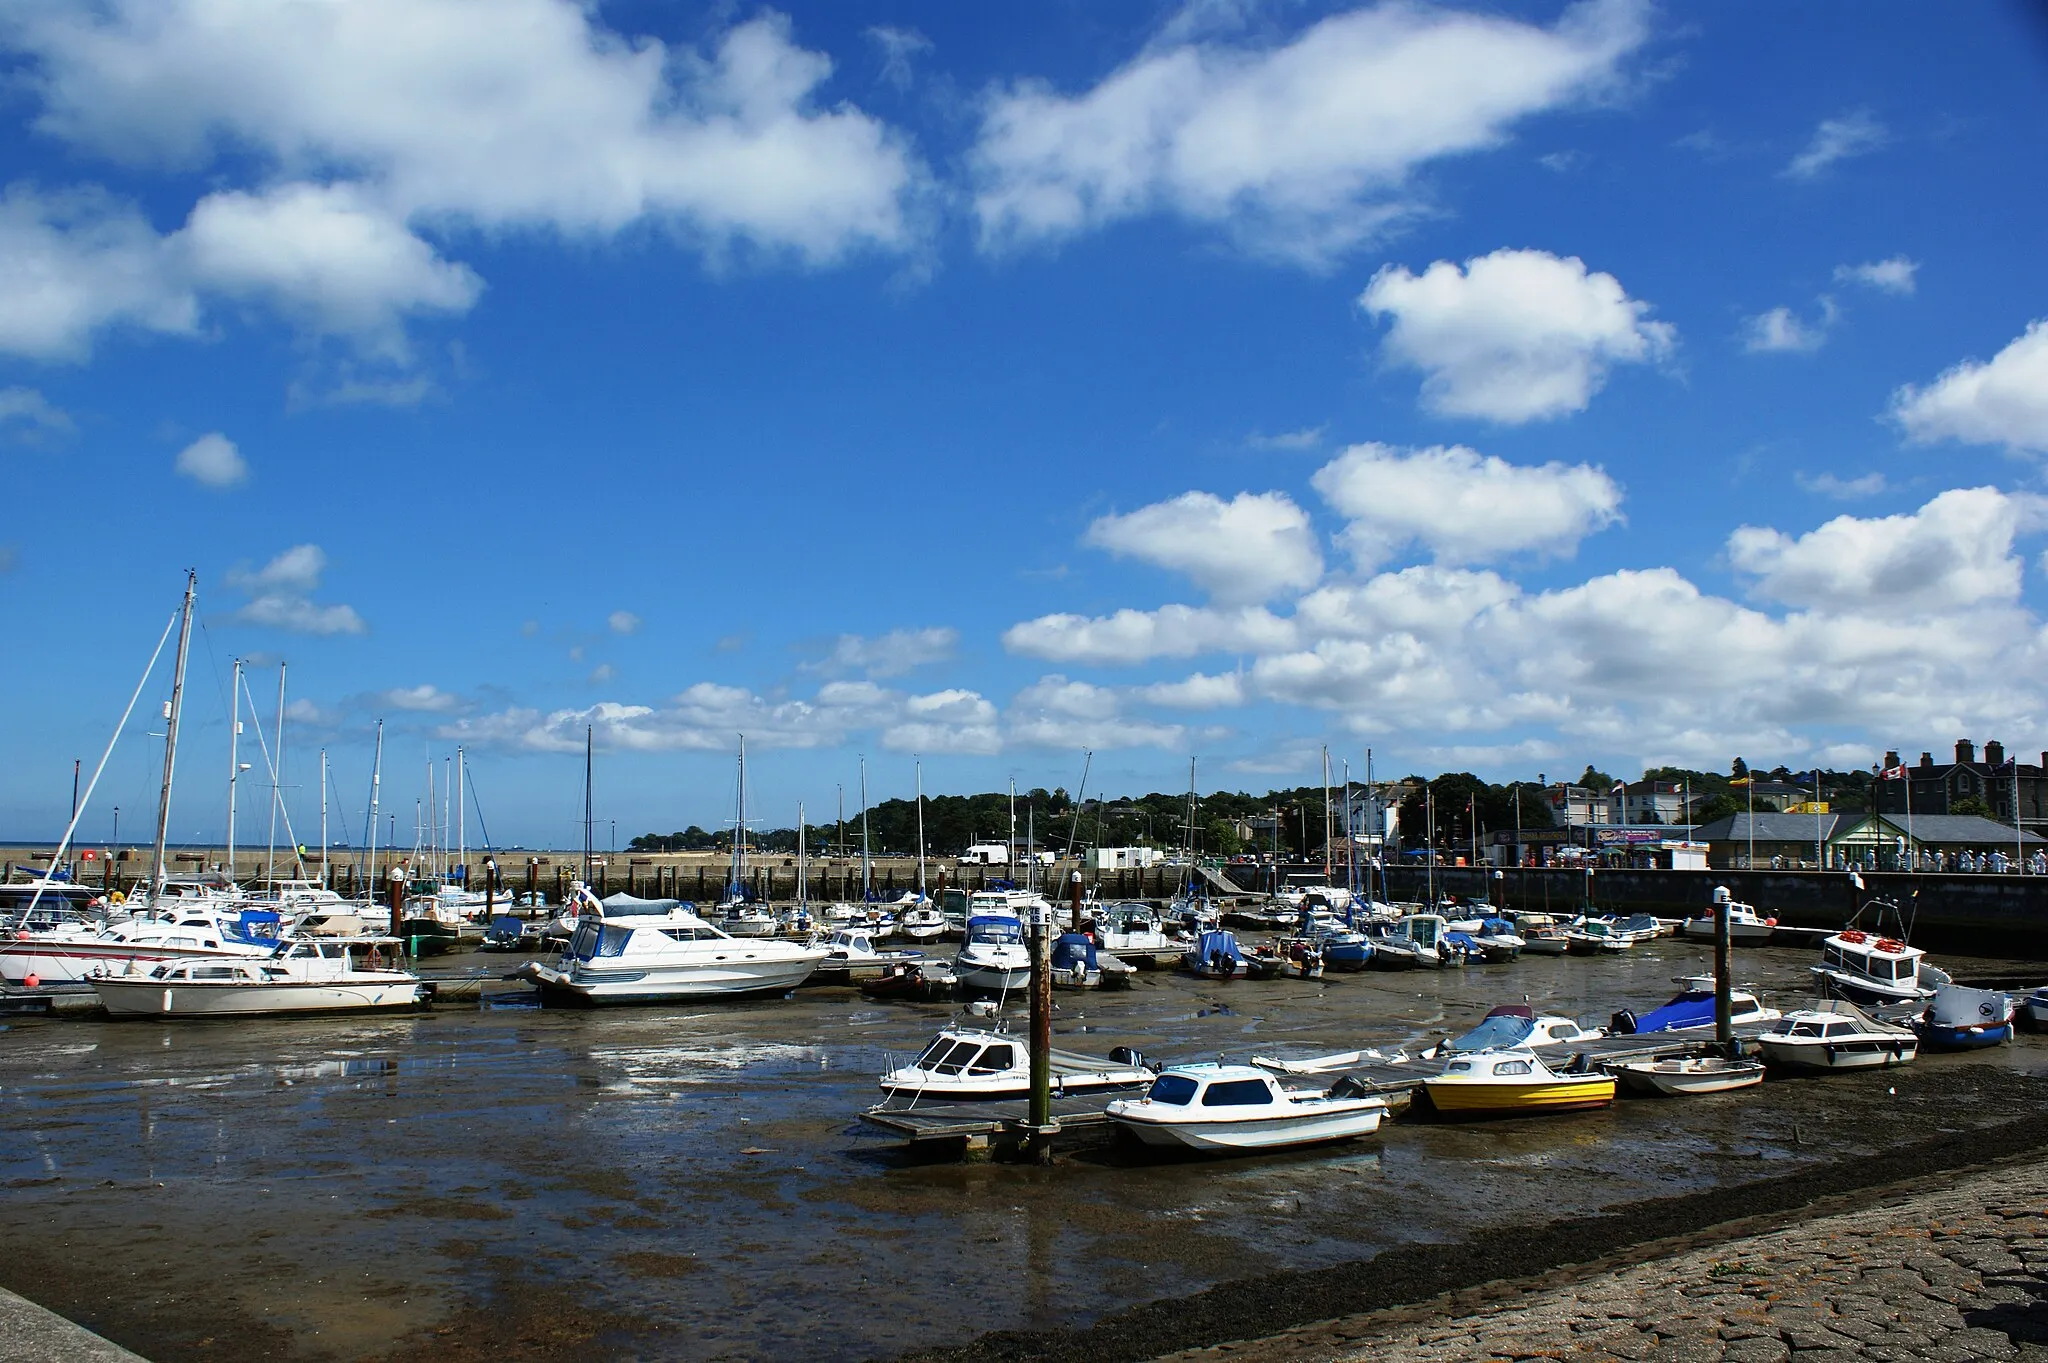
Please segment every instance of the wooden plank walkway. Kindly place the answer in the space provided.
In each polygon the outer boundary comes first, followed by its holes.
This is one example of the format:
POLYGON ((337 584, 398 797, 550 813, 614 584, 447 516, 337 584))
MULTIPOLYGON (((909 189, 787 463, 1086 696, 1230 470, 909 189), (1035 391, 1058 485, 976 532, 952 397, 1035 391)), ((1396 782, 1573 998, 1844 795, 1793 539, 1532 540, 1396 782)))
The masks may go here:
MULTIPOLYGON (((861 1120, 914 1143, 932 1140, 995 1136, 1022 1126, 1028 1117, 1028 1103, 1023 1100, 1001 1100, 966 1104, 946 1104, 896 1108, 881 1106, 863 1111, 861 1120)), ((1081 1098, 1053 1098, 1050 1115, 1062 1131, 1107 1124, 1106 1105, 1113 1097, 1131 1094, 1081 1098)))

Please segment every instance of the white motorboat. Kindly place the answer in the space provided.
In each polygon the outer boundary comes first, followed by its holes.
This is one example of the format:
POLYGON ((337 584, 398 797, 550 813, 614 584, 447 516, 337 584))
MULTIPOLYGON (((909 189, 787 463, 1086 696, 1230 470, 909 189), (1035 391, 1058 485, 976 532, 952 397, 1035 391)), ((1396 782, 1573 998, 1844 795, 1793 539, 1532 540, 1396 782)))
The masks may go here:
POLYGON ((661 913, 613 919, 602 914, 583 914, 567 949, 554 966, 529 961, 517 974, 538 986, 543 1002, 582 1006, 784 994, 807 980, 827 954, 824 947, 783 941, 734 938, 680 905, 661 913))
POLYGON ((352 907, 348 909, 324 909, 310 913, 298 921, 295 927, 295 934, 303 937, 326 938, 348 938, 362 935, 368 928, 364 915, 352 907))
POLYGON ((1574 1019, 1561 1015, 1539 1014, 1526 1003, 1495 1006, 1474 1028, 1456 1038, 1449 1038, 1419 1053, 1425 1058, 1438 1058, 1496 1050, 1548 1048, 1578 1045, 1605 1037, 1605 1030, 1584 1028, 1574 1019))
POLYGON ((999 992, 1022 989, 1029 985, 1031 965, 1021 923, 1014 917, 975 917, 968 920, 965 940, 954 962, 954 972, 961 983, 969 988, 999 992))
POLYGON ((1247 1066, 1206 1063, 1171 1067, 1157 1077, 1143 1097, 1113 1100, 1105 1110, 1112 1121, 1148 1145, 1211 1151, 1265 1151, 1352 1139, 1376 1132, 1387 1114, 1385 1100, 1371 1096, 1338 1096, 1331 1091, 1289 1091, 1264 1070, 1247 1066))
POLYGON ((2032 1031, 2048 1031, 2048 985, 2034 990, 2017 1008, 2017 1019, 2023 1022, 2032 1031))
POLYGON ((1166 933, 1161 915, 1144 904, 1126 902, 1100 907, 1094 912, 1095 934, 1099 946, 1141 966, 1175 961, 1187 946, 1184 938, 1166 933))
POLYGON ((1616 1067, 1619 1078, 1634 1091, 1670 1095, 1694 1095, 1722 1092, 1756 1085, 1762 1083, 1765 1067, 1761 1062, 1706 1056, 1627 1062, 1616 1067))
POLYGON ((1930 999, 1940 985, 1950 983, 1948 975, 1924 960, 1926 953, 1899 940, 1851 928, 1824 938, 1821 964, 1810 967, 1825 993, 1854 1002, 1871 1004, 1918 1003, 1930 999))
POLYGON ((40 983, 73 982, 93 976, 147 969, 167 961, 258 958, 270 955, 280 942, 280 915, 268 910, 245 909, 236 914, 197 904, 189 908, 148 914, 102 928, 59 928, 0 940, 0 980, 19 986, 34 977, 40 983))
MULTIPOLYGON (((1727 886, 1715 888, 1713 899, 1715 904, 1726 903, 1728 907, 1729 937, 1731 945, 1756 946, 1767 944, 1771 939, 1777 920, 1759 915, 1752 906, 1732 900, 1727 886)), ((1680 929, 1680 934, 1688 939, 1710 943, 1716 940, 1716 910, 1709 910, 1706 914, 1684 920, 1680 929)))
POLYGON ((1412 914, 1372 934, 1370 941, 1373 950, 1367 964, 1380 968, 1442 968, 1449 960, 1442 947, 1448 920, 1440 914, 1412 914))
POLYGON ((262 959, 166 961, 143 973, 94 977, 90 982, 110 1016, 124 1017, 191 1018, 249 1017, 419 1008, 431 1000, 433 987, 408 971, 382 968, 375 963, 359 969, 345 948, 305 940, 284 945, 262 959))
POLYGON ((1633 948, 1641 938, 1624 930, 1615 922, 1600 918, 1584 918, 1564 932, 1567 954, 1579 955, 1617 954, 1633 948))
POLYGON ((1813 1008, 1788 1013, 1759 1035, 1758 1046, 1767 1064, 1806 1069, 1840 1069, 1884 1067, 1910 1062, 1917 1054, 1918 1038, 1912 1030, 1878 1021, 1846 1001, 1822 1001, 1813 1008))
POLYGON ((776 915, 763 905, 741 902, 735 902, 724 907, 720 922, 722 930, 733 938, 765 938, 774 936, 779 928, 779 921, 776 915))
POLYGON ((337 892, 322 886, 316 881, 301 880, 270 880, 262 890, 251 896, 252 900, 273 906, 288 914, 320 913, 341 911, 347 907, 347 901, 337 892))
POLYGON ((1566 930, 1553 915, 1542 913, 1524 913, 1516 915, 1513 921, 1516 933, 1524 940, 1524 955, 1565 955, 1568 948, 1566 930))
MULTIPOLYGON (((911 1062, 885 1071, 878 1084, 888 1094, 937 1099, 976 1100, 1027 1096, 1030 1089, 1030 1058, 1027 1040, 1007 1032, 947 1027, 911 1062)), ((1053 1049, 1050 1059, 1053 1092, 1057 1095, 1126 1090, 1151 1084, 1155 1071, 1145 1067, 1141 1057, 1119 1048, 1105 1060, 1053 1049)))
POLYGON ((926 903, 902 910, 898 916, 898 927, 905 937, 917 941, 932 941, 942 937, 947 930, 948 925, 942 910, 933 905, 926 903))
POLYGON ((872 932, 864 927, 839 928, 825 944, 826 953, 812 979, 827 982, 853 982, 880 976, 896 965, 923 962, 924 953, 916 950, 881 949, 875 946, 872 932))

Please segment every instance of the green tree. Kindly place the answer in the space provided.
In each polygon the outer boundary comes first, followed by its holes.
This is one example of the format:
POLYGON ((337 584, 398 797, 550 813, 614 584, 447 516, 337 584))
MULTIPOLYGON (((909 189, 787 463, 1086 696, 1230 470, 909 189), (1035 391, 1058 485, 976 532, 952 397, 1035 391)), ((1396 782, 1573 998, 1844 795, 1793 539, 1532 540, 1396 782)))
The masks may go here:
POLYGON ((1603 795, 1609 792, 1615 783, 1614 778, 1606 772, 1600 771, 1589 763, 1575 784, 1593 790, 1603 795))
POLYGON ((1951 802, 1949 812, 1956 815, 1972 815, 1988 819, 1994 817, 1992 809, 1981 798, 1974 796, 1967 796, 1951 802))
POLYGON ((1691 821, 1694 825, 1703 825, 1746 811, 1745 803, 1726 793, 1718 793, 1697 805, 1691 821))

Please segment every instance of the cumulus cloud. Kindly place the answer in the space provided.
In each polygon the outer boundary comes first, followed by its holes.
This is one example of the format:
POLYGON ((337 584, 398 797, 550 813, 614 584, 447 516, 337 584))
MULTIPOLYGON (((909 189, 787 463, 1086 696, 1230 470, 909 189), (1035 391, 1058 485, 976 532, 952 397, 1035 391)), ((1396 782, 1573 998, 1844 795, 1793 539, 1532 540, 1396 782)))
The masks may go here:
POLYGON ((1649 320, 1650 305, 1629 297, 1613 275, 1589 271, 1578 257, 1560 258, 1543 251, 1502 249, 1464 262, 1436 261, 1419 276, 1396 264, 1381 268, 1358 300, 1371 315, 1393 319, 1382 351, 1389 362, 1423 372, 1423 405, 1441 415, 1474 416, 1508 425, 1554 418, 1585 409, 1614 364, 1655 362, 1670 353, 1677 334, 1668 323, 1649 320))
POLYGON ((368 630, 365 623, 354 609, 347 605, 319 605, 310 598, 318 588, 326 567, 326 556, 319 546, 308 543, 288 548, 257 570, 236 569, 227 573, 227 584, 244 592, 248 599, 230 618, 246 623, 309 635, 361 634, 368 630))
POLYGON ((1159 657, 1186 657, 1215 652, 1257 652, 1288 645, 1294 638, 1293 623, 1259 606, 1225 609, 1171 604, 1152 610, 1122 609, 1104 618, 1065 613, 1048 615, 1014 625, 1004 632, 1003 643, 1009 651, 1067 663, 1131 663, 1159 657))
POLYGON ((1013 700, 1007 719, 1010 740, 1023 746, 1050 748, 1124 748, 1148 746, 1176 749, 1183 746, 1184 726, 1164 724, 1125 715, 1122 696, 1113 689, 1053 674, 1022 690, 1013 700))
POLYGON ((638 631, 642 623, 641 617, 631 612, 622 609, 613 611, 607 618, 607 626, 614 634, 629 635, 638 631))
POLYGON ((1902 386, 1894 396, 1890 412, 1916 443, 1950 439, 1976 444, 1999 444, 2011 450, 2048 454, 2048 320, 2037 320, 1988 362, 1966 360, 1942 374, 1929 387, 1902 386))
POLYGON ((376 699, 385 708, 424 714, 447 714, 466 708, 462 697, 442 690, 431 684, 424 683, 413 687, 391 689, 378 694, 376 699))
POLYGON ((224 187, 199 202, 181 231, 161 237, 138 212, 92 190, 45 196, 16 185, 0 208, 0 267, 36 285, 0 300, 0 346, 19 353, 77 359, 100 328, 119 324, 175 334, 195 331, 202 295, 264 303, 313 333, 342 335, 379 356, 402 353, 404 318, 467 311, 482 285, 468 266, 442 259, 421 228, 536 229, 582 238, 649 222, 721 263, 740 252, 822 266, 859 250, 906 251, 916 244, 928 175, 900 135, 851 105, 821 100, 831 60, 796 43, 788 19, 771 11, 723 30, 698 49, 606 29, 596 9, 568 0, 368 0, 346 5, 274 4, 264 0, 114 0, 88 8, 34 5, 14 14, 0 40, 22 58, 21 83, 41 99, 39 131, 136 165, 252 175, 254 187, 224 187))
POLYGON ((1889 140, 1888 129, 1868 110, 1857 110, 1820 122, 1809 142, 1787 165, 1781 174, 1794 179, 1811 179, 1836 162, 1875 151, 1889 140))
POLYGON ((1180 680, 1150 684, 1135 689, 1135 695, 1149 703, 1177 709, 1203 710, 1239 706, 1247 699, 1242 674, 1228 673, 1217 675, 1195 673, 1180 680))
POLYGON ((915 29, 877 25, 864 29, 864 34, 878 48, 882 61, 880 76, 883 82, 900 91, 907 91, 914 81, 914 63, 917 58, 932 51, 934 46, 930 39, 915 29))
POLYGON ((1902 255, 1875 262, 1852 265, 1847 264, 1836 267, 1834 277, 1838 282, 1853 283, 1900 295, 1909 295, 1915 292, 1918 263, 1902 255))
POLYGON ((246 481, 248 466, 236 445, 219 432, 211 432, 190 443, 179 452, 174 461, 175 472, 205 486, 216 488, 232 487, 246 481))
POLYGON ((1888 480, 1882 472, 1874 471, 1856 477, 1845 479, 1831 472, 1809 475, 1803 472, 1795 475, 1798 485, 1806 491, 1839 500, 1861 499, 1881 494, 1889 488, 1888 480))
POLYGON ((1019 82, 989 94, 971 164, 983 245, 997 250, 1065 236, 1125 218, 1163 212, 1219 227, 1252 251, 1314 265, 1324 264, 1417 210, 1414 173, 1432 161, 1500 146, 1521 120, 1547 110, 1585 103, 1611 90, 1621 63, 1647 35, 1643 8, 1629 0, 1593 0, 1571 6, 1550 29, 1490 15, 1388 3, 1331 16, 1277 46, 1219 42, 1215 23, 1173 24, 1139 55, 1084 93, 1066 95, 1039 81, 1019 82))
POLYGON ((1091 523, 1084 539, 1093 546, 1182 573, 1221 604, 1249 604, 1265 600, 1285 589, 1311 586, 1322 574, 1322 560, 1307 514, 1283 493, 1241 493, 1227 502, 1211 493, 1192 491, 1129 513, 1104 516, 1091 523))
POLYGON ((1804 535, 1792 537, 1774 529, 1743 526, 1728 541, 1729 560, 1739 570, 1757 577, 1756 594, 1793 606, 1843 611, 1887 608, 1934 612, 2017 598, 2022 566, 2011 550, 2022 524, 2037 524, 2048 501, 1983 487, 1945 491, 1914 513, 1875 518, 1841 516, 1804 535))
POLYGON ((1521 466, 1459 446, 1406 450, 1371 442, 1352 447, 1312 476, 1313 486, 1349 523, 1341 538, 1361 567, 1371 569, 1414 542, 1445 563, 1484 563, 1524 553, 1569 556, 1583 538, 1619 520, 1623 490, 1603 469, 1587 465, 1521 466))
POLYGON ((0 429, 12 424, 23 439, 32 439, 42 435, 73 430, 75 425, 69 415, 49 402, 39 390, 21 386, 0 387, 0 429))
POLYGON ((805 670, 835 675, 860 671, 870 678, 892 677, 953 657, 958 645, 958 631, 950 627, 898 628, 879 636, 839 635, 824 658, 803 665, 805 670))
POLYGON ((1802 320, 1788 307, 1780 306, 1748 319, 1744 329, 1744 350, 1751 353, 1792 352, 1805 353, 1817 350, 1826 340, 1826 322, 1810 325, 1802 320))

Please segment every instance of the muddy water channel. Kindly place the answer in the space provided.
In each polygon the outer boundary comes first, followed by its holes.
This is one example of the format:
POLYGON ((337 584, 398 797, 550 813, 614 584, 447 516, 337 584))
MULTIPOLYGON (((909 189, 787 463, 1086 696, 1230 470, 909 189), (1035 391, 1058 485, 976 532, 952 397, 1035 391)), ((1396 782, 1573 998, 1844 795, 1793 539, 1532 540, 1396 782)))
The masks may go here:
MULTIPOLYGON (((915 1163, 856 1123, 886 1059, 917 1051, 951 1009, 871 1002, 831 987, 769 1003, 580 1013, 472 1003, 380 1020, 194 1023, 34 1020, 0 1032, 0 1281, 156 1358, 570 1357, 864 1359, 971 1339, 987 1330, 1081 1324, 1139 1302, 1267 1272, 1356 1260, 1402 1242, 1465 1240, 1505 1227, 1750 1179, 2002 1120, 2040 1101, 2048 1045, 2033 1037, 1988 1055, 1926 1057, 1907 1070, 1771 1083, 1751 1093, 1688 1101, 1627 1100, 1604 1113, 1468 1125, 1392 1124, 1370 1141, 1309 1154, 1160 1165, 1105 1152, 1065 1159, 1055 1168, 915 1163)), ((1222 984, 1151 973, 1127 993, 1060 996, 1059 1045, 1084 1052, 1131 1044, 1157 1060, 1232 1058, 1413 1042, 1470 1026, 1493 1004, 1523 999, 1598 1024, 1619 1006, 1654 1007, 1708 953, 1668 940, 1619 959, 1541 959, 1451 971, 1222 984)), ((1739 975, 1779 1007, 1797 1006, 1811 950, 1739 952, 1739 975)), ((1957 976, 2027 969, 1944 957, 1957 976)))

